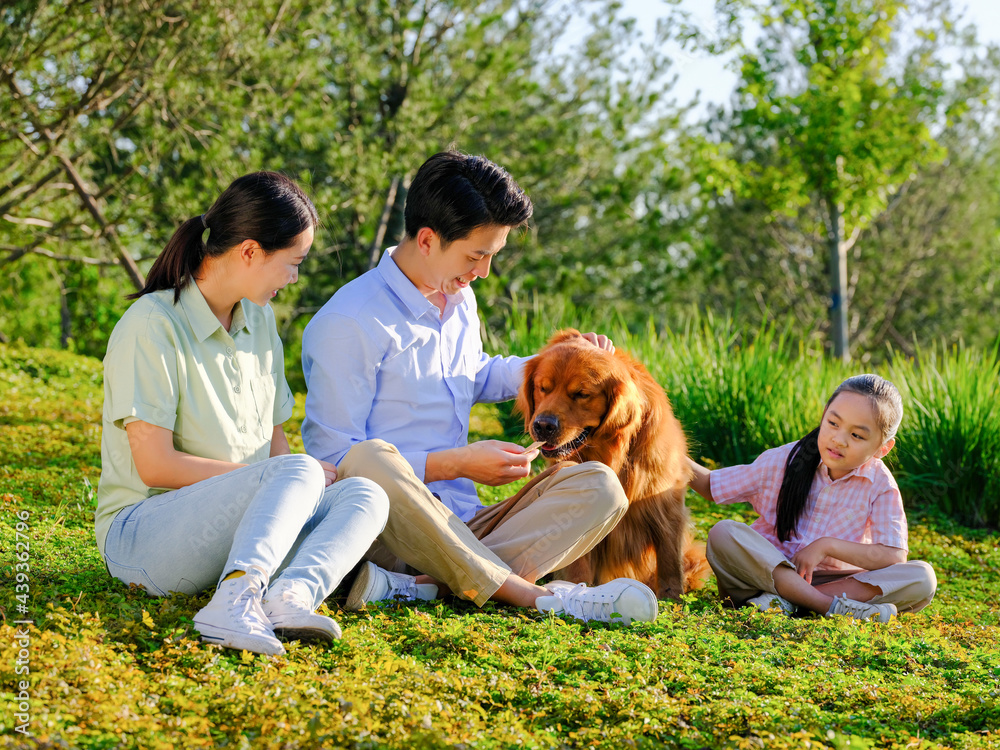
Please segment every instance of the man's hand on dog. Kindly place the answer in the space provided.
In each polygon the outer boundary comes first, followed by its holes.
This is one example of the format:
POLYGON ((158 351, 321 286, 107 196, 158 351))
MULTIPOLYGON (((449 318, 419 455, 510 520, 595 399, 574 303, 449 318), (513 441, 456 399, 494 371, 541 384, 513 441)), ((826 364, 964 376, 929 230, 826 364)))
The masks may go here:
POLYGON ((603 334, 599 334, 592 332, 584 334, 580 334, 583 338, 599 348, 613 354, 615 350, 614 345, 610 338, 603 334))

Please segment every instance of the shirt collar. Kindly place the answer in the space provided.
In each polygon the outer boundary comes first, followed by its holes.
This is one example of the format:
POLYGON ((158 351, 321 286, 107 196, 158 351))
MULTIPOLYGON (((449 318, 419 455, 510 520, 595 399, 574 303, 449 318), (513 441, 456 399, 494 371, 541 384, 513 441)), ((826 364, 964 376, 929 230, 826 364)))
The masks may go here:
POLYGON ((252 333, 251 317, 247 314, 247 305, 255 304, 243 297, 235 308, 229 332, 231 336, 244 328, 248 333, 252 333))
POLYGON ((395 245, 384 252, 377 267, 386 285, 405 305, 415 320, 431 312, 436 317, 440 316, 441 311, 428 299, 423 295, 398 266, 391 255, 396 249, 395 245))
MULTIPOLYGON (((225 330, 222 325, 209 306, 196 282, 192 279, 181 292, 180 303, 185 312, 192 330, 199 343, 205 341, 220 328, 225 330)), ((249 332, 253 332, 244 306, 249 303, 244 297, 236 306, 233 313, 233 317, 228 335, 231 337, 244 328, 249 332)))
POLYGON ((876 469, 875 464, 881 460, 874 457, 868 461, 837 480, 833 480, 830 476, 828 467, 821 461, 819 465, 818 469, 824 479, 829 482, 839 481, 848 479, 854 476, 862 477, 870 482, 874 482, 876 469))

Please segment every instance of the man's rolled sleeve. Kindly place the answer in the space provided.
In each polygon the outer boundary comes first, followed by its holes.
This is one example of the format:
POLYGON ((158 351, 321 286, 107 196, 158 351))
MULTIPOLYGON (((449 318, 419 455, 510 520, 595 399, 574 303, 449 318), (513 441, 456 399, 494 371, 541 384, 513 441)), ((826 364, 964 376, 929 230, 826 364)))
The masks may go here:
POLYGON ((411 465, 416 476, 421 482, 425 482, 426 466, 427 458, 430 453, 426 451, 407 451, 401 453, 402 457, 411 465))
POLYGON ((524 365, 528 358, 513 356, 503 357, 498 355, 491 357, 481 352, 476 374, 475 403, 494 403, 510 400, 516 396, 522 382, 524 365))

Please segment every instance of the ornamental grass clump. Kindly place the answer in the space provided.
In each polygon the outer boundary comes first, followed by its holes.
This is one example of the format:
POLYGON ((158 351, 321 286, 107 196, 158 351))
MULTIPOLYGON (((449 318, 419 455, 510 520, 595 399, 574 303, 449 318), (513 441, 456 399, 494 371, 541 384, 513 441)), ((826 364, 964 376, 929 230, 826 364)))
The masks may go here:
POLYGON ((790 326, 767 325, 753 329, 737 325, 731 318, 718 319, 709 314, 689 321, 684 327, 658 333, 651 328, 624 346, 636 345, 642 359, 668 392, 674 410, 688 434, 692 456, 722 465, 751 463, 764 450, 800 439, 819 423, 823 403, 834 386, 847 376, 840 363, 832 362, 793 337, 790 326))
POLYGON ((916 358, 898 362, 891 367, 889 376, 901 390, 906 409, 895 460, 899 482, 911 504, 932 507, 954 520, 969 526, 995 528, 1000 526, 1000 352, 996 349, 984 352, 962 347, 922 350, 916 358))

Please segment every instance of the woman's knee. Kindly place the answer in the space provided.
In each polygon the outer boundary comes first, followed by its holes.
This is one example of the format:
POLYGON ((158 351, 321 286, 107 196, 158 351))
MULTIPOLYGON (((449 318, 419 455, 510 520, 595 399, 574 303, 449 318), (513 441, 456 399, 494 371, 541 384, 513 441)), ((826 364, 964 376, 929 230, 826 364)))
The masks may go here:
POLYGON ((384 528, 388 519, 390 503, 386 493, 375 481, 362 477, 349 477, 340 480, 330 487, 338 487, 343 495, 349 497, 358 503, 364 506, 381 532, 384 528))
POLYGON ((318 460, 307 454, 287 454, 272 457, 266 460, 268 470, 284 479, 295 478, 300 478, 304 481, 313 482, 318 481, 325 484, 325 475, 323 469, 318 460))

